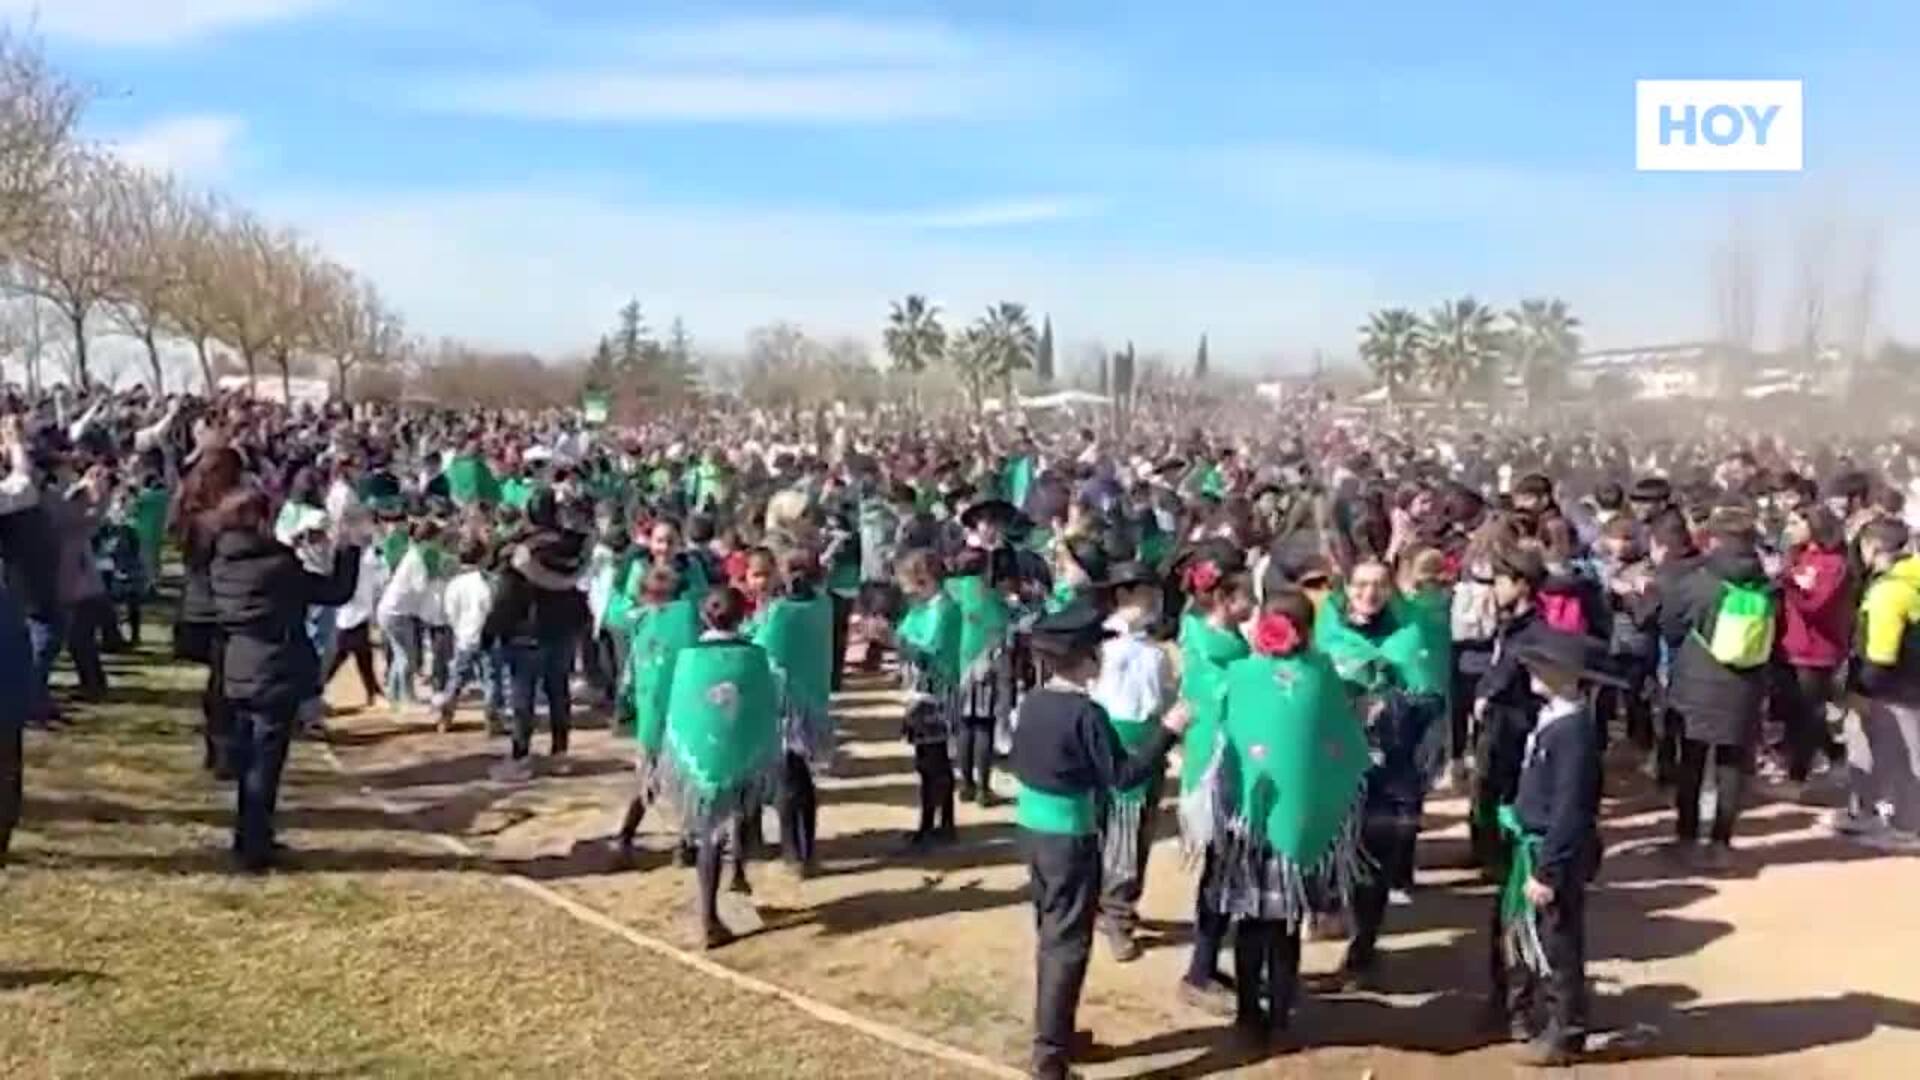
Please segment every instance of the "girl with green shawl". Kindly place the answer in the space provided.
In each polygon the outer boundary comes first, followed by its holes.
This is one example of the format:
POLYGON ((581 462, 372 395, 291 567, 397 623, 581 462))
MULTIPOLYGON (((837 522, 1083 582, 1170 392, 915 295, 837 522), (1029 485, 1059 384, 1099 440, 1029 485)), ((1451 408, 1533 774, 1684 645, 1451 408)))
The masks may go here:
MULTIPOLYGON (((1180 791, 1178 807, 1183 847, 1189 858, 1202 860, 1200 883, 1202 889, 1212 871, 1214 856, 1210 842, 1216 824, 1209 776, 1219 768, 1223 746, 1219 724, 1224 678, 1231 665, 1251 654, 1241 627, 1253 614, 1252 586, 1237 551, 1222 548, 1187 562, 1182 568, 1189 605, 1179 625, 1180 693, 1190 712, 1189 726, 1183 736, 1179 774, 1180 791)), ((1221 1015, 1233 1005, 1219 970, 1219 961, 1230 923, 1197 899, 1194 943, 1188 970, 1178 989, 1182 1000, 1201 1010, 1221 1015)))
MULTIPOLYGON (((633 713, 633 738, 640 781, 615 840, 620 866, 633 865, 633 841, 647 812, 655 761, 666 743, 668 696, 673 687, 673 668, 682 650, 700 640, 700 613, 693 601, 679 597, 680 577, 671 566, 655 567, 641 585, 640 601, 621 610, 618 623, 608 625, 627 640, 627 686, 633 713)), ((681 862, 692 866, 692 837, 683 830, 680 845, 681 862)))
POLYGON ((1330 663, 1307 646, 1314 610, 1305 595, 1287 589, 1269 597, 1253 627, 1253 655, 1231 664, 1219 684, 1220 761, 1206 777, 1215 813, 1211 870, 1203 879, 1201 909, 1237 922, 1235 945, 1236 1027, 1248 1035, 1275 1039, 1288 1029, 1298 982, 1301 929, 1318 899, 1349 894, 1366 873, 1361 837, 1368 753, 1367 738, 1330 663))
POLYGON ((787 551, 780 564, 785 593, 775 596, 755 619, 751 638, 766 650, 775 675, 784 746, 784 774, 779 804, 783 855, 801 877, 809 876, 814 863, 819 805, 812 771, 830 766, 834 752, 834 728, 830 706, 833 663, 833 602, 817 585, 817 559, 809 549, 787 551))
POLYGON ((1355 932, 1345 965, 1351 982, 1362 986, 1372 978, 1378 934, 1392 889, 1410 889, 1426 792, 1433 777, 1444 767, 1447 731, 1446 695, 1450 687, 1450 631, 1395 594, 1391 570, 1378 559, 1364 559, 1355 566, 1344 589, 1332 595, 1321 608, 1315 629, 1315 646, 1329 658, 1368 727, 1373 765, 1367 774, 1368 810, 1363 837, 1369 854, 1382 870, 1354 895, 1355 932))
POLYGON ((1013 662, 1010 650, 1014 621, 1004 596, 988 579, 988 552, 971 547, 956 558, 953 575, 943 583, 958 612, 958 674, 955 690, 957 747, 960 760, 960 799, 986 807, 995 803, 991 782, 996 733, 1010 721, 1015 696, 1013 662))
POLYGON ((718 918, 717 903, 721 867, 729 848, 734 854, 734 891, 748 892, 741 832, 744 814, 756 812, 777 790, 782 763, 775 679, 765 650, 740 636, 747 601, 736 589, 720 588, 709 594, 700 607, 705 631, 698 642, 679 651, 674 662, 663 745, 652 766, 649 788, 673 803, 698 844, 698 908, 708 949, 729 944, 736 936, 718 918))
POLYGON ((962 618, 958 604, 940 582, 938 559, 928 550, 915 550, 902 557, 895 573, 908 607, 891 633, 908 695, 903 733, 914 749, 916 771, 919 776, 920 825, 910 838, 910 847, 918 849, 937 841, 950 841, 954 836, 954 780, 948 742, 954 733, 960 666, 962 618))

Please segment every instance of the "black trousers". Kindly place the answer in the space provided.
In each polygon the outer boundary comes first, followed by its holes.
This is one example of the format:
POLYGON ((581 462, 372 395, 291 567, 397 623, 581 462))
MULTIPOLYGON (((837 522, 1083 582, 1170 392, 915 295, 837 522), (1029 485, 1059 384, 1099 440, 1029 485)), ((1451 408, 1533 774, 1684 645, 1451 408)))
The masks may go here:
MULTIPOLYGON (((1138 906, 1143 893, 1146 870, 1158 817, 1164 777, 1158 776, 1150 781, 1135 838, 1136 860, 1131 877, 1103 877, 1099 906, 1099 924, 1109 932, 1132 934, 1138 927, 1138 906)), ((1102 819, 1106 817, 1103 806, 1102 819)))
POLYGON ((75 669, 79 692, 85 697, 99 697, 107 692, 108 684, 101 656, 103 635, 116 617, 112 601, 104 594, 80 600, 72 606, 66 626, 66 647, 75 669))
POLYGON ((1717 793, 1714 819, 1710 836, 1713 844, 1730 845, 1740 812, 1747 777, 1752 767, 1752 748, 1744 746, 1711 744, 1691 739, 1682 739, 1676 789, 1676 838, 1689 843, 1698 839, 1700 828, 1699 802, 1709 758, 1713 764, 1717 793))
POLYGON ((956 738, 961 787, 968 792, 976 791, 989 792, 993 766, 995 721, 992 717, 962 717, 957 727, 956 738))
POLYGON ((830 690, 835 693, 842 691, 847 652, 850 636, 850 624, 853 608, 853 599, 835 592, 829 592, 832 620, 832 668, 830 678, 830 690))
POLYGON ((1349 970, 1365 969, 1374 962, 1391 890, 1399 886, 1404 875, 1410 874, 1418 833, 1418 824, 1369 816, 1362 826, 1362 846, 1375 867, 1372 873, 1355 885, 1352 899, 1353 933, 1345 963, 1349 970))
POLYGON ((954 830, 955 802, 955 786, 952 764, 946 740, 914 745, 915 767, 920 783, 920 818, 916 836, 927 837, 938 831, 950 833, 954 830))
POLYGON ((23 799, 24 750, 23 746, 24 728, 19 722, 0 725, 0 862, 4 862, 14 832, 21 818, 23 799))
POLYGON ((281 780, 291 740, 296 706, 292 703, 267 707, 242 706, 234 709, 231 764, 237 780, 237 805, 233 848, 244 867, 261 870, 273 862, 274 820, 281 780))
POLYGON ((1826 723, 1825 707, 1832 697, 1834 684, 1834 669, 1811 667, 1799 667, 1782 664, 1776 667, 1773 700, 1784 727, 1785 745, 1789 777, 1796 782, 1806 781, 1816 756, 1822 752, 1837 757, 1826 723))
POLYGON ((718 914, 717 901, 722 871, 729 853, 733 855, 736 881, 745 881, 746 846, 742 841, 740 821, 713 831, 699 839, 696 863, 696 881, 698 892, 698 909, 704 928, 709 930, 721 926, 718 914))
POLYGON ((1210 845, 1204 853, 1202 869, 1196 888, 1194 937, 1186 981, 1194 986, 1205 988, 1220 980, 1219 960, 1231 923, 1229 917, 1218 912, 1206 902, 1206 895, 1218 871, 1214 850, 1210 845))
POLYGON ((381 686, 375 675, 371 622, 364 622, 356 626, 338 630, 330 668, 322 685, 329 684, 342 666, 351 658, 354 662, 367 699, 370 703, 381 695, 381 686))
POLYGON ((1496 891, 1493 902, 1490 958, 1491 996, 1496 1004, 1503 1007, 1508 1017, 1531 1031, 1541 1031, 1556 1042, 1571 1043, 1580 1040, 1587 1028, 1587 989, 1585 973, 1585 922, 1586 885, 1562 887, 1551 905, 1537 910, 1536 919, 1551 973, 1543 977, 1521 963, 1508 961, 1500 918, 1500 897, 1496 891), (1544 1010, 1546 1026, 1541 1030, 1537 1019, 1544 1010))
POLYGON ((1473 799, 1469 822, 1471 849, 1481 867, 1497 876, 1505 865, 1505 844, 1496 825, 1497 808, 1515 798, 1524 761, 1526 739, 1532 730, 1533 718, 1522 708, 1492 704, 1486 711, 1476 745, 1476 764, 1473 799))
POLYGON ((1100 882, 1100 849, 1098 836, 1069 836, 1023 831, 1035 916, 1036 938, 1036 994, 1032 1071, 1035 1077, 1058 1078, 1067 1076, 1078 1006, 1088 967, 1100 882))
POLYGON ((212 634, 211 651, 209 655, 207 679, 202 693, 203 733, 205 753, 204 766, 220 775, 228 775, 232 768, 234 723, 231 710, 224 693, 225 635, 215 630, 212 634))
POLYGON ((802 865, 810 864, 814 861, 818 816, 817 791, 809 763, 800 755, 790 751, 785 754, 785 772, 779 807, 783 856, 790 862, 802 865))
POLYGON ((1274 1031, 1284 1031, 1289 1025, 1298 984, 1301 950, 1300 925, 1275 920, 1242 919, 1237 925, 1235 943, 1235 982, 1238 1002, 1236 1023, 1244 1027, 1266 1027, 1274 1031))

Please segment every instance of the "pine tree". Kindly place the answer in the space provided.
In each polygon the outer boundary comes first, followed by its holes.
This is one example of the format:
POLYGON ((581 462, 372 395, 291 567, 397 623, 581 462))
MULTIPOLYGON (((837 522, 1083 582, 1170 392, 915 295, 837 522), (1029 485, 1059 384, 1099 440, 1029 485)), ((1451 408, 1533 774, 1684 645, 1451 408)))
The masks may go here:
POLYGON ((1050 385, 1055 379, 1054 337, 1049 315, 1044 321, 1042 334, 1038 348, 1035 366, 1036 376, 1042 385, 1050 385))
POLYGON ((646 336, 641 306, 636 297, 619 310, 618 317, 618 328, 615 335, 616 359, 619 367, 625 372, 632 372, 644 367, 646 336))
POLYGON ((603 335, 599 340, 590 359, 586 384, 588 389, 603 392, 611 390, 615 375, 614 353, 610 339, 603 335))
POLYGON ((1209 372, 1209 356, 1207 335, 1203 333, 1198 346, 1194 366, 1194 377, 1197 382, 1207 379, 1209 372))
POLYGON ((1112 359, 1102 348, 1099 367, 1099 393, 1103 396, 1111 395, 1112 377, 1112 359))

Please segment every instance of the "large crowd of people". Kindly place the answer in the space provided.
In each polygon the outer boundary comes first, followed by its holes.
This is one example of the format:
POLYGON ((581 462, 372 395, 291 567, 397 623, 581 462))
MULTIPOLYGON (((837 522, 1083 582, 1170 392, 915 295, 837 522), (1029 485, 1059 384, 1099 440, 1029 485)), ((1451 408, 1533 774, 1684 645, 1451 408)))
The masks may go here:
POLYGON ((635 747, 638 784, 611 854, 625 860, 655 806, 677 821, 681 863, 694 867, 703 942, 718 949, 735 939, 717 904, 723 877, 743 889, 765 810, 777 813, 781 853, 801 875, 813 871, 822 800, 814 778, 834 765, 833 695, 850 672, 897 680, 920 796, 902 855, 957 842, 956 801, 992 806, 1008 794, 1024 839, 1037 923, 1034 1075, 1066 1076, 1079 1041, 1074 1014, 1096 936, 1119 963, 1132 960, 1157 818, 1174 813, 1196 877, 1192 958, 1177 995, 1256 1043, 1313 1038, 1291 1029, 1303 934, 1347 934, 1342 981, 1364 988, 1378 979, 1381 928, 1413 889, 1424 800, 1438 784, 1470 796, 1473 858, 1499 888, 1488 1018, 1538 1065, 1576 1061, 1587 1036, 1584 899, 1599 865, 1601 792, 1632 768, 1673 793, 1672 860, 1691 873, 1727 869, 1756 783, 1797 799, 1825 783, 1844 798, 1832 829, 1881 851, 1920 852, 1920 555, 1912 554, 1907 496, 1920 477, 1920 449, 1900 441, 1556 432, 1342 414, 1315 400, 1205 427, 1165 410, 1126 423, 773 415, 717 407, 627 429, 589 426, 575 416, 460 412, 390 404, 292 409, 265 401, 56 392, 0 405, 0 677, 26 694, 0 693, 0 856, 20 816, 22 727, 61 728, 70 713, 48 676, 64 652, 81 702, 112 694, 100 653, 133 646, 165 580, 174 657, 204 667, 205 767, 237 790, 232 856, 241 872, 268 873, 285 854, 273 831, 279 779, 293 737, 326 726, 326 688, 350 661, 367 704, 445 731, 471 696, 502 751, 490 783, 565 772, 576 711, 604 712, 635 747))

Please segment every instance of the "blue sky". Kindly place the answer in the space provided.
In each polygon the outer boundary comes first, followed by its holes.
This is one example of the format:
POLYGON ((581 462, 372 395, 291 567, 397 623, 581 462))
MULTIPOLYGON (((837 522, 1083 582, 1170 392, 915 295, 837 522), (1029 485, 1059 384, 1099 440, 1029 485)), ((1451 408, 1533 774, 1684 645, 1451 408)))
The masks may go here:
POLYGON ((1736 227, 1763 255, 1761 331, 1780 334, 1804 251, 1817 248, 1836 297, 1871 263, 1883 281, 1873 321, 1881 332, 1919 333, 1920 139, 1911 133, 1920 9, 1899 3, 1459 4, 1091 3, 984 0, 806 5, 568 0, 0 0, 0 15, 31 16, 58 62, 101 88, 90 130, 138 160, 185 174, 299 228, 380 283, 421 331, 561 352, 588 343, 627 294, 637 294, 659 323, 681 313, 706 349, 736 351, 751 326, 786 318, 821 336, 875 339, 889 298, 921 290, 964 317, 1005 298, 1053 315, 1069 361, 1096 340, 1185 355, 1206 331, 1215 356, 1252 371, 1302 365, 1315 348, 1342 357, 1368 309, 1471 293, 1502 305, 1538 292, 1567 297, 1599 346, 1696 337, 1712 332, 1709 266, 1722 237, 1736 227), (1633 80, 1654 77, 1806 79, 1806 172, 1790 176, 1637 174, 1632 167, 1633 80))

